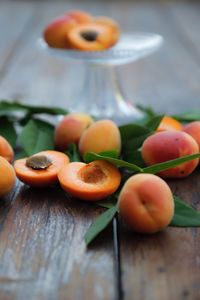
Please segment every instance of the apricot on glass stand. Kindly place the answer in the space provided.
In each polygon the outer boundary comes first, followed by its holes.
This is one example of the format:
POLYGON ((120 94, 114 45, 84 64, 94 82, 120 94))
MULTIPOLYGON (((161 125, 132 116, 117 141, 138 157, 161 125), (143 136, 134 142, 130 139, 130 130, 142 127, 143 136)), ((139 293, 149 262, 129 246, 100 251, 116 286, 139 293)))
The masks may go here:
POLYGON ((116 70, 116 66, 131 63, 154 52, 159 49, 163 42, 162 36, 151 33, 135 33, 133 34, 122 34, 122 35, 118 43, 113 47, 107 50, 101 51, 85 51, 71 50, 57 49, 49 47, 43 39, 39 39, 39 46, 50 55, 61 57, 67 62, 80 62, 85 64, 86 70, 84 78, 84 84, 79 93, 76 92, 76 98, 71 100, 71 105, 67 108, 72 111, 86 112, 98 119, 109 118, 120 124, 135 120, 142 117, 142 113, 135 107, 133 102, 128 101, 124 96, 122 92, 116 70))

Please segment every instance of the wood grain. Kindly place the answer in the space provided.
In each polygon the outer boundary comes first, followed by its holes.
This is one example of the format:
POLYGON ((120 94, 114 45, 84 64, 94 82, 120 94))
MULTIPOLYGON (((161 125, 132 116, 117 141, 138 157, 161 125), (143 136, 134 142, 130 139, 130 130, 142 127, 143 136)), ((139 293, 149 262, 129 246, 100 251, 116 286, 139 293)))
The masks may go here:
MULTIPOLYGON (((133 64, 118 68, 118 72, 128 99, 147 105, 153 105, 157 111, 178 112, 192 108, 199 108, 200 95, 199 90, 200 66, 198 58, 199 52, 199 38, 194 38, 198 34, 199 20, 197 11, 199 4, 177 4, 123 1, 115 2, 101 2, 81 1, 77 2, 1 1, 0 6, 0 42, 0 98, 16 98, 27 103, 53 105, 66 107, 76 95, 77 86, 81 86, 85 70, 84 65, 78 64, 67 65, 64 61, 48 56, 39 49, 36 42, 44 27, 50 19, 70 9, 83 9, 95 14, 108 15, 117 19, 125 31, 150 31, 162 34, 165 38, 165 45, 157 54, 133 64), (7 19, 12 13, 12 22, 6 28, 4 25, 7 19)), ((0 299, 6 300, 43 299, 79 300, 86 299, 117 299, 112 232, 111 228, 101 235, 99 239, 86 250, 83 238, 86 230, 103 209, 68 198, 58 187, 46 190, 35 190, 18 183, 15 190, 7 197, 1 199, 0 206, 0 299)), ((131 232, 120 222, 120 234, 122 281, 125 299, 158 300, 184 299, 195 300, 200 299, 199 283, 200 279, 200 265, 199 248, 200 236, 199 229, 180 229, 170 228, 163 232, 153 236, 141 236, 131 232)), ((198 172, 188 179, 168 182, 173 190, 187 202, 200 210, 199 194, 200 188, 198 172)))

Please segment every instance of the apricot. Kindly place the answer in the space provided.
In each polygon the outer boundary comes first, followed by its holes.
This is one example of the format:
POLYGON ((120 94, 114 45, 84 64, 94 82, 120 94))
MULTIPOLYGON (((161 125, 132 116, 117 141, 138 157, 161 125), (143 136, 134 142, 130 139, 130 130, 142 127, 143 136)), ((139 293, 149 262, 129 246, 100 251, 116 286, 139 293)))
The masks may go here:
POLYGON ((164 116, 156 131, 158 132, 168 130, 182 130, 183 127, 181 123, 174 118, 171 117, 166 115, 167 116, 164 116))
POLYGON ((0 181, 0 197, 10 192, 14 186, 16 181, 16 177, 14 169, 12 166, 4 157, 0 156, 0 174, 1 172, 0 181))
POLYGON ((55 130, 54 137, 55 145, 57 149, 62 150, 66 150, 68 146, 70 143, 74 143, 78 144, 78 143, 83 132, 86 128, 92 124, 94 120, 88 115, 83 113, 71 113, 66 116, 60 121, 55 130))
POLYGON ((50 47, 57 48, 69 48, 69 43, 67 37, 67 33, 70 28, 76 25, 76 21, 71 17, 66 15, 64 16, 62 16, 58 17, 48 24, 45 28, 43 32, 43 36, 45 40, 50 47))
POLYGON ((134 231, 142 233, 154 233, 159 231, 163 229, 168 226, 172 219, 174 214, 174 204, 172 192, 167 184, 164 180, 157 176, 152 174, 137 174, 129 178, 124 185, 119 195, 118 202, 118 209, 121 216, 125 221, 134 231))
POLYGON ((99 16, 94 19, 94 22, 98 24, 102 24, 108 26, 111 30, 111 34, 110 39, 111 37, 110 46, 111 46, 115 45, 119 39, 120 34, 120 30, 119 26, 116 21, 115 21, 112 19, 108 17, 103 16, 99 16))
POLYGON ((70 48, 70 45, 67 36, 67 34, 70 28, 75 26, 78 24, 82 24, 90 22, 92 22, 92 16, 88 13, 83 11, 73 10, 75 11, 70 11, 68 12, 64 15, 56 18, 46 26, 43 32, 43 36, 45 40, 50 47, 59 48, 66 48, 66 49, 70 48))
MULTIPOLYGON (((161 163, 166 161, 171 160, 185 156, 195 154, 199 152, 199 147, 195 140, 188 134, 184 132, 180 131, 163 131, 154 134, 148 137, 143 143, 141 151, 143 159, 148 166, 158 163, 161 163)), ((177 177, 185 177, 192 173, 197 166, 200 159, 195 159, 179 165, 179 166, 160 172, 159 175, 162 177, 176 178, 177 177)))
POLYGON ((69 163, 69 159, 68 156, 61 152, 50 150, 46 150, 48 151, 43 151, 36 154, 32 156, 17 160, 14 163, 14 168, 18 179, 27 184, 31 186, 39 187, 43 187, 51 185, 57 182, 57 175, 61 168, 65 165, 69 163))
POLYGON ((0 156, 4 157, 7 161, 11 163, 13 160, 14 156, 14 152, 12 147, 8 141, 2 136, 0 136, 0 156))
POLYGON ((116 167, 109 163, 101 160, 102 161, 94 161, 88 164, 80 162, 73 162, 66 165, 62 168, 58 174, 58 178, 62 188, 67 192, 73 196, 82 200, 95 201, 100 200, 110 195, 116 191, 119 186, 121 178, 121 175, 119 171, 116 167))
POLYGON ((183 131, 187 133, 193 137, 199 146, 199 150, 200 148, 200 121, 194 121, 189 123, 183 127, 183 131))
POLYGON ((89 152, 94 152, 98 153, 104 151, 115 150, 119 152, 120 154, 121 146, 121 138, 119 130, 116 124, 112 121, 108 119, 104 119, 93 123, 92 125, 85 130, 81 136, 79 143, 79 151, 82 156, 86 153, 89 152))
POLYGON ((104 24, 93 23, 89 23, 87 24, 81 24, 74 27, 69 30, 67 36, 70 44, 72 48, 79 50, 90 51, 97 51, 106 49, 112 46, 113 44, 112 32, 112 28, 104 24))

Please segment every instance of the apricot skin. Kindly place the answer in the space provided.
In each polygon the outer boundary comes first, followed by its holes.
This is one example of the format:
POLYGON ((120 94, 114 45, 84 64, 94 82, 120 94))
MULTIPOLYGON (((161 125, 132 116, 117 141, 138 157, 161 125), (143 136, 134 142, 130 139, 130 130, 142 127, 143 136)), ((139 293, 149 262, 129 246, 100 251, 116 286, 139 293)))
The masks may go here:
POLYGON ((161 121, 156 131, 158 132, 168 130, 182 130, 183 128, 182 124, 180 122, 173 118, 169 116, 165 115, 161 121))
POLYGON ((80 11, 70 11, 64 15, 56 18, 48 24, 45 28, 43 32, 43 36, 45 40, 50 47, 57 48, 62 48, 66 49, 70 48, 70 45, 67 36, 69 29, 79 24, 90 22, 91 22, 92 18, 88 13, 80 11))
POLYGON ((113 121, 106 119, 105 120, 101 120, 94 123, 87 129, 84 131, 80 139, 79 144, 79 150, 82 156, 86 153, 89 152, 94 152, 98 153, 104 151, 115 150, 119 152, 120 152, 121 148, 121 138, 119 130, 117 126, 113 121))
POLYGON ((200 121, 193 121, 195 122, 190 122, 190 123, 184 126, 183 131, 187 133, 193 137, 199 146, 200 149, 200 121))
POLYGON ((7 161, 11 163, 13 160, 14 156, 14 152, 11 145, 9 143, 3 136, 0 136, 0 156, 4 157, 7 161))
POLYGON ((55 19, 46 26, 43 33, 43 36, 45 40, 50 47, 57 48, 69 48, 69 43, 67 37, 67 33, 69 29, 70 28, 76 24, 76 22, 71 17, 67 16, 60 16, 55 19))
POLYGON ((62 188, 67 192, 73 196, 80 199, 88 201, 97 201, 103 199, 108 196, 115 192, 119 186, 121 179, 121 175, 118 169, 114 166, 108 162, 104 161, 95 161, 87 164, 80 162, 72 162, 65 166, 60 170, 58 174, 58 178, 62 188))
POLYGON ((0 181, 0 197, 10 192, 14 186, 16 181, 16 177, 14 169, 12 166, 4 157, 0 156, 0 174, 1 172, 0 181))
POLYGON ((57 126, 55 130, 54 139, 56 148, 60 150, 66 150, 69 144, 73 143, 77 144, 79 141, 81 136, 85 129, 93 123, 93 119, 88 115, 83 113, 71 113, 63 118, 57 126))
POLYGON ((127 180, 120 193, 118 200, 118 209, 121 216, 125 221, 134 231, 142 233, 154 233, 159 231, 163 229, 168 226, 172 219, 174 214, 174 204, 172 192, 166 182, 158 176, 150 174, 138 174, 134 175, 127 180))
MULTIPOLYGON (((158 163, 160 163, 182 157, 188 155, 195 154, 199 152, 199 147, 195 140, 188 134, 184 132, 180 131, 164 131, 162 132, 156 133, 148 137, 144 142, 142 146, 142 156, 145 162, 149 166, 158 163)), ((178 178, 185 177, 192 173, 199 163, 199 158, 189 161, 178 166, 161 172, 158 174, 162 177, 169 178, 178 178)))

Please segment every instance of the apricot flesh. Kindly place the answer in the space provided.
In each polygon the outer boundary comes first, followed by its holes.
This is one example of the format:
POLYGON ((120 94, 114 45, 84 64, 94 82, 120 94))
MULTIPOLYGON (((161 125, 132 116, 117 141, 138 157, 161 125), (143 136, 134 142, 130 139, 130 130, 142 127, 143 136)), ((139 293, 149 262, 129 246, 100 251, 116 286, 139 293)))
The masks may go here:
POLYGON ((200 121, 193 121, 195 122, 191 122, 184 126, 183 131, 187 133, 193 137, 199 146, 200 149, 200 121))
MULTIPOLYGON (((31 158, 38 156, 47 158, 47 162, 50 160, 51 164, 47 164, 47 168, 40 167, 42 168, 34 168, 31 164, 27 164, 27 162, 30 158, 26 157, 26 158, 19 159, 14 162, 14 168, 17 176, 19 180, 30 186, 39 187, 44 187, 52 185, 58 181, 57 179, 57 175, 60 170, 64 165, 69 163, 69 159, 67 155, 63 153, 56 151, 52 150, 48 150, 46 151, 42 151, 32 156, 31 158)), ((32 160, 32 164, 34 164, 34 160, 32 160)))
POLYGON ((13 160, 14 156, 14 152, 12 147, 8 141, 2 136, 0 136, 0 156, 4 157, 7 161, 11 163, 13 160))
POLYGON ((121 138, 119 130, 117 126, 113 121, 106 119, 105 119, 93 123, 90 127, 85 130, 81 136, 79 143, 79 150, 82 156, 86 153, 89 152, 94 152, 98 153, 104 151, 115 150, 119 152, 120 154, 121 146, 121 138))
POLYGON ((73 143, 78 144, 79 141, 82 134, 86 128, 92 124, 94 120, 88 115, 83 113, 71 113, 64 117, 59 123, 56 127, 55 131, 54 136, 55 145, 58 150, 66 150, 69 144, 73 143))
POLYGON ((106 49, 112 46, 113 42, 111 36, 112 38, 112 29, 108 26, 104 24, 92 23, 88 23, 90 24, 81 24, 76 26, 72 28, 68 31, 68 39, 70 44, 73 49, 88 51, 97 51, 106 49))
MULTIPOLYGON (((194 139, 188 134, 184 132, 180 131, 163 131, 154 134, 148 137, 143 143, 141 151, 143 159, 148 166, 158 163, 161 163, 188 155, 199 153, 199 149, 198 145, 194 139)), ((185 177, 192 173, 197 166, 199 161, 199 158, 189 161, 178 166, 158 173, 161 177, 178 178, 185 177)))
POLYGON ((134 175, 127 180, 121 191, 119 195, 118 202, 118 206, 119 214, 132 229, 137 232, 144 233, 154 233, 159 231, 163 229, 168 226, 172 219, 174 214, 174 204, 172 192, 167 184, 164 180, 157 176, 152 174, 138 174, 134 175))
POLYGON ((0 174, 1 172, 0 181, 0 197, 8 193, 12 190, 14 186, 16 181, 16 177, 14 169, 12 166, 4 157, 0 156, 0 174))
POLYGON ((182 130, 183 128, 182 124, 174 118, 171 117, 166 115, 167 116, 164 116, 159 125, 156 131, 158 132, 168 130, 182 130))
POLYGON ((58 178, 62 188, 67 192, 73 196, 80 199, 88 201, 97 201, 103 199, 108 196, 115 192, 119 186, 121 178, 121 174, 117 168, 111 164, 105 161, 95 161, 87 164, 80 162, 74 162, 70 163, 61 169, 58 174, 58 178))
POLYGON ((99 16, 94 19, 94 22, 98 24, 102 24, 107 26, 111 29, 110 42, 110 46, 112 46, 116 44, 119 39, 120 33, 119 24, 118 26, 117 22, 112 19, 108 17, 103 16, 99 16))

